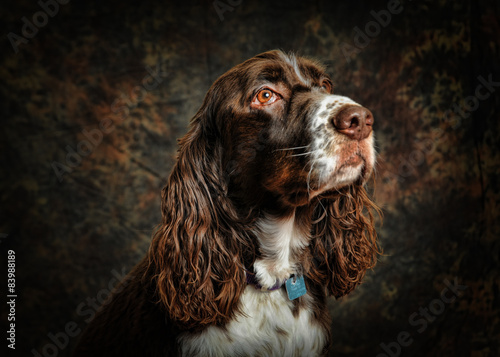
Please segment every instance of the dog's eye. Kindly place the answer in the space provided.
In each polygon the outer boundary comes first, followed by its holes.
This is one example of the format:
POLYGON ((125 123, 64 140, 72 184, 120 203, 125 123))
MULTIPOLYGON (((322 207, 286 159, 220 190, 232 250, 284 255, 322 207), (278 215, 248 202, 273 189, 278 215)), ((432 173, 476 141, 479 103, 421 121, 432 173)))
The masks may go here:
POLYGON ((321 83, 321 88, 325 90, 329 93, 332 93, 332 86, 331 82, 327 80, 323 80, 321 83))
POLYGON ((259 102, 263 104, 266 103, 270 102, 273 97, 273 93, 274 94, 271 90, 267 89, 263 89, 265 90, 261 90, 257 95, 257 98, 259 102))
POLYGON ((259 91, 254 98, 252 102, 253 107, 254 106, 258 106, 269 105, 273 103, 280 98, 278 94, 271 90, 267 88, 259 91))

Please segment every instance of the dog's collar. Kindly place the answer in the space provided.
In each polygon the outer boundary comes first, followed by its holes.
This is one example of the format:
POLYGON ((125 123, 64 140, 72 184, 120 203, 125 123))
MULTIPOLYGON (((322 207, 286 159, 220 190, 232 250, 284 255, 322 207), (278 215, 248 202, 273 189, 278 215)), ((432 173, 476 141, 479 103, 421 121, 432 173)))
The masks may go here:
POLYGON ((266 291, 273 291, 278 290, 283 287, 288 279, 280 280, 276 280, 275 284, 272 286, 268 288, 264 288, 258 281, 255 273, 253 273, 245 269, 246 283, 249 285, 253 285, 257 290, 266 291))

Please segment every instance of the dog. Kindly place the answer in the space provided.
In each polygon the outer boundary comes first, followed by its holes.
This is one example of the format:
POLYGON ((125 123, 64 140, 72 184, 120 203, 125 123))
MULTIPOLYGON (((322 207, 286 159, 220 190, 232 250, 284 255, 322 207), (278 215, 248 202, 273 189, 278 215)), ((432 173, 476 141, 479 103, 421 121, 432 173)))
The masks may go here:
POLYGON ((210 88, 201 107, 192 119, 187 134, 180 140, 177 161, 162 192, 162 221, 155 233, 148 253, 116 290, 84 331, 73 356, 162 356, 326 356, 330 345, 331 323, 327 307, 328 296, 342 297, 352 291, 362 280, 366 271, 374 266, 379 250, 373 215, 378 210, 364 188, 374 169, 375 157, 372 112, 347 97, 334 94, 332 81, 321 64, 313 60, 275 50, 258 55, 236 66, 220 77, 210 88))

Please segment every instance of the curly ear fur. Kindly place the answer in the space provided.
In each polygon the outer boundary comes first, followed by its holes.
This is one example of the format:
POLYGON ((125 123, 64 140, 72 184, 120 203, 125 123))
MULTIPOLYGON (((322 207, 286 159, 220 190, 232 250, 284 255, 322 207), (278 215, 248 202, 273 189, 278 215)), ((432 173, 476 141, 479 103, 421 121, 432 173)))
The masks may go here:
POLYGON ((377 243, 377 236, 374 225, 373 211, 381 215, 381 211, 370 199, 364 187, 360 185, 351 185, 337 191, 327 198, 321 198, 316 207, 313 219, 313 240, 310 245, 311 251, 316 263, 311 272, 311 278, 319 284, 326 285, 328 293, 338 298, 351 292, 362 280, 367 269, 372 268, 376 264, 377 255, 381 253, 377 243))
POLYGON ((222 164, 222 147, 214 135, 209 135, 209 120, 203 109, 192 120, 189 132, 179 142, 180 147, 177 162, 162 193, 162 222, 154 237, 148 254, 149 262, 148 270, 153 276, 160 302, 164 305, 170 318, 182 328, 200 328, 214 324, 220 325, 229 321, 237 310, 237 303, 246 285, 244 271, 243 255, 251 250, 246 231, 239 222, 236 211, 231 201, 226 197, 227 184, 224 180, 222 164))

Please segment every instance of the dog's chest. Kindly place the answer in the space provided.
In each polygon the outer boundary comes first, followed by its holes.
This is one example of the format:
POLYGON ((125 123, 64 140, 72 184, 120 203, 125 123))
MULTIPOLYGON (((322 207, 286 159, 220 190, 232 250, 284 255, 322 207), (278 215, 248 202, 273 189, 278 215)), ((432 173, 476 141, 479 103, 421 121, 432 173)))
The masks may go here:
POLYGON ((252 286, 248 286, 241 298, 242 310, 243 314, 236 316, 225 328, 215 327, 210 327, 198 334, 185 334, 180 336, 179 340, 182 350, 182 356, 188 357, 201 356, 280 356, 284 357, 301 356, 321 356, 327 341, 327 331, 313 318, 311 309, 306 307, 309 296, 305 296, 306 306, 293 313, 293 303, 287 297, 283 289, 270 292, 262 292, 257 290, 252 286))

